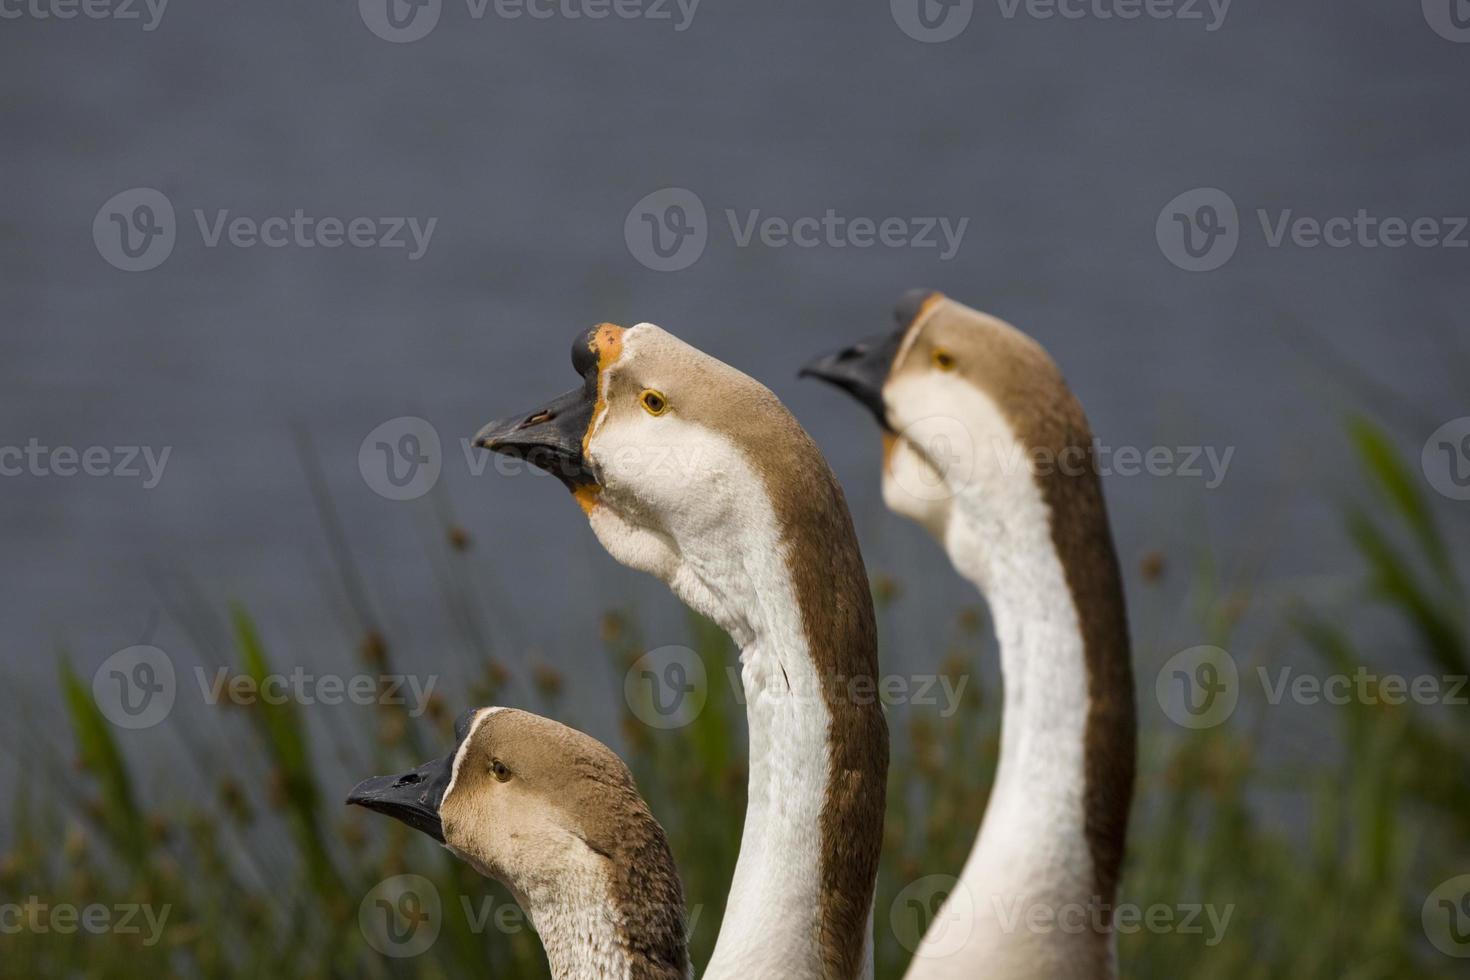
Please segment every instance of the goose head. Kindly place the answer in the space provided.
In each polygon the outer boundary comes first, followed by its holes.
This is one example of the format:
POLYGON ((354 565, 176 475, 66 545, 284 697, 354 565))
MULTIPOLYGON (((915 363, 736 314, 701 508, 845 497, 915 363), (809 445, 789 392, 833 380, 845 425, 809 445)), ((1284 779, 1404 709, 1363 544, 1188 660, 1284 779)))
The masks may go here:
POLYGON ((879 425, 884 443, 882 494, 889 509, 918 522, 945 545, 960 510, 973 521, 992 522, 1003 518, 1005 497, 1014 490, 1017 474, 1030 477, 1039 463, 1090 464, 1087 424, 1052 358, 1037 342, 1006 322, 930 290, 910 290, 895 309, 895 329, 815 359, 799 372, 839 387, 868 409, 879 425))
POLYGON ((662 578, 685 601, 742 640, 750 597, 730 564, 731 556, 758 545, 757 530, 768 524, 753 512, 778 513, 777 523, 787 528, 835 511, 841 494, 818 449, 773 393, 753 379, 649 322, 626 328, 605 322, 577 336, 570 356, 582 384, 540 408, 491 422, 475 437, 478 446, 526 460, 557 475, 578 499, 602 545, 620 562, 662 578))
POLYGON ((346 802, 388 815, 433 838, 484 875, 504 883, 535 921, 552 958, 577 958, 583 951, 553 949, 557 931, 588 935, 605 927, 621 934, 609 942, 642 951, 674 976, 684 976, 686 963, 683 892, 664 833, 639 794, 631 773, 617 755, 596 739, 550 719, 515 709, 491 707, 468 711, 456 722, 454 751, 407 772, 365 779, 352 790, 346 802))

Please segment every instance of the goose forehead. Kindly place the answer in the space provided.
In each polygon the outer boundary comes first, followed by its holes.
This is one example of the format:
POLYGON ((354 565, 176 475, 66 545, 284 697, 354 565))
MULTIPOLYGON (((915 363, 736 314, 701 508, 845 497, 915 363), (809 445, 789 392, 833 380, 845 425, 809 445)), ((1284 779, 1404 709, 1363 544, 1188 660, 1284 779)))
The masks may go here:
MULTIPOLYGON (((760 453, 769 442, 787 437, 796 424, 774 394, 746 374, 651 323, 643 322, 622 332, 620 357, 605 372, 603 383, 605 393, 611 378, 625 371, 641 386, 659 388, 672 399, 673 413, 651 421, 639 413, 627 413, 626 419, 639 425, 639 433, 646 435, 656 431, 684 440, 695 440, 706 434, 734 445, 746 456, 760 453)), ((610 415, 604 404, 596 425, 610 415)))
POLYGON ((617 365, 636 371, 642 380, 651 381, 659 380, 676 381, 680 379, 701 377, 710 370, 729 369, 723 363, 651 322, 641 322, 623 332, 617 365))
POLYGON ((890 369, 890 377, 903 364, 912 348, 927 327, 937 319, 936 314, 943 308, 960 305, 937 291, 930 294, 923 302, 906 330, 890 369))
POLYGON ((453 792, 463 764, 481 726, 492 717, 508 709, 501 707, 487 707, 476 711, 456 750, 451 769, 451 777, 442 798, 447 801, 453 792))

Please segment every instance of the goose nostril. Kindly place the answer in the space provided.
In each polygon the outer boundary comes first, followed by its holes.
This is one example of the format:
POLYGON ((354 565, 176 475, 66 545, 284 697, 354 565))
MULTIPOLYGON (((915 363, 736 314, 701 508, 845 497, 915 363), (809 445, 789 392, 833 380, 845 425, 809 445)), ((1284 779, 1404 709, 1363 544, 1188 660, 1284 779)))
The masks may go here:
POLYGON ((409 773, 399 778, 395 783, 395 788, 404 786, 417 784, 423 777, 417 773, 409 773))
POLYGON ((554 417, 553 413, 547 410, 543 410, 532 415, 522 422, 520 427, 525 427, 551 421, 554 417))
POLYGON ((858 344, 842 351, 838 356, 837 360, 841 362, 851 360, 860 356, 867 352, 867 344, 858 344))

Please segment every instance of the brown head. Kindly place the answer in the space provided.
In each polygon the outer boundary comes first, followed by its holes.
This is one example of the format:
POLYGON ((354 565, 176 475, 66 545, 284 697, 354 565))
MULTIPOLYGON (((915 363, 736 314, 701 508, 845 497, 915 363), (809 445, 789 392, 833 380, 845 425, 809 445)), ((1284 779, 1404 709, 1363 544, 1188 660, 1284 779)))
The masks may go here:
POLYGON ((546 915, 610 925, 630 954, 658 968, 649 975, 683 976, 687 965, 682 887, 663 830, 647 808, 627 767, 610 749, 592 737, 547 718, 515 709, 485 708, 466 712, 456 724, 456 748, 448 755, 405 773, 368 779, 353 789, 346 802, 387 814, 434 838, 483 874, 505 883, 538 922, 546 915))

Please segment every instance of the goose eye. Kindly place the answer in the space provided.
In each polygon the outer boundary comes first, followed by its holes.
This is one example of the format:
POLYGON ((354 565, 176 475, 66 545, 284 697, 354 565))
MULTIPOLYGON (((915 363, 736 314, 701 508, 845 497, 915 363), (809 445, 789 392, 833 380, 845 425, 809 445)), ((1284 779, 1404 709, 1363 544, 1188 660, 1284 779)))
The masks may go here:
POLYGON ((639 401, 643 408, 650 414, 656 416, 664 414, 668 408, 668 401, 662 393, 654 389, 644 389, 639 396, 639 401))
POLYGON ((511 778, 511 773, 508 767, 499 759, 493 759, 491 765, 491 772, 498 781, 505 782, 511 778))
POLYGON ((935 348, 932 354, 932 361, 935 367, 942 371, 950 371, 954 369, 956 362, 954 355, 944 348, 935 348))

